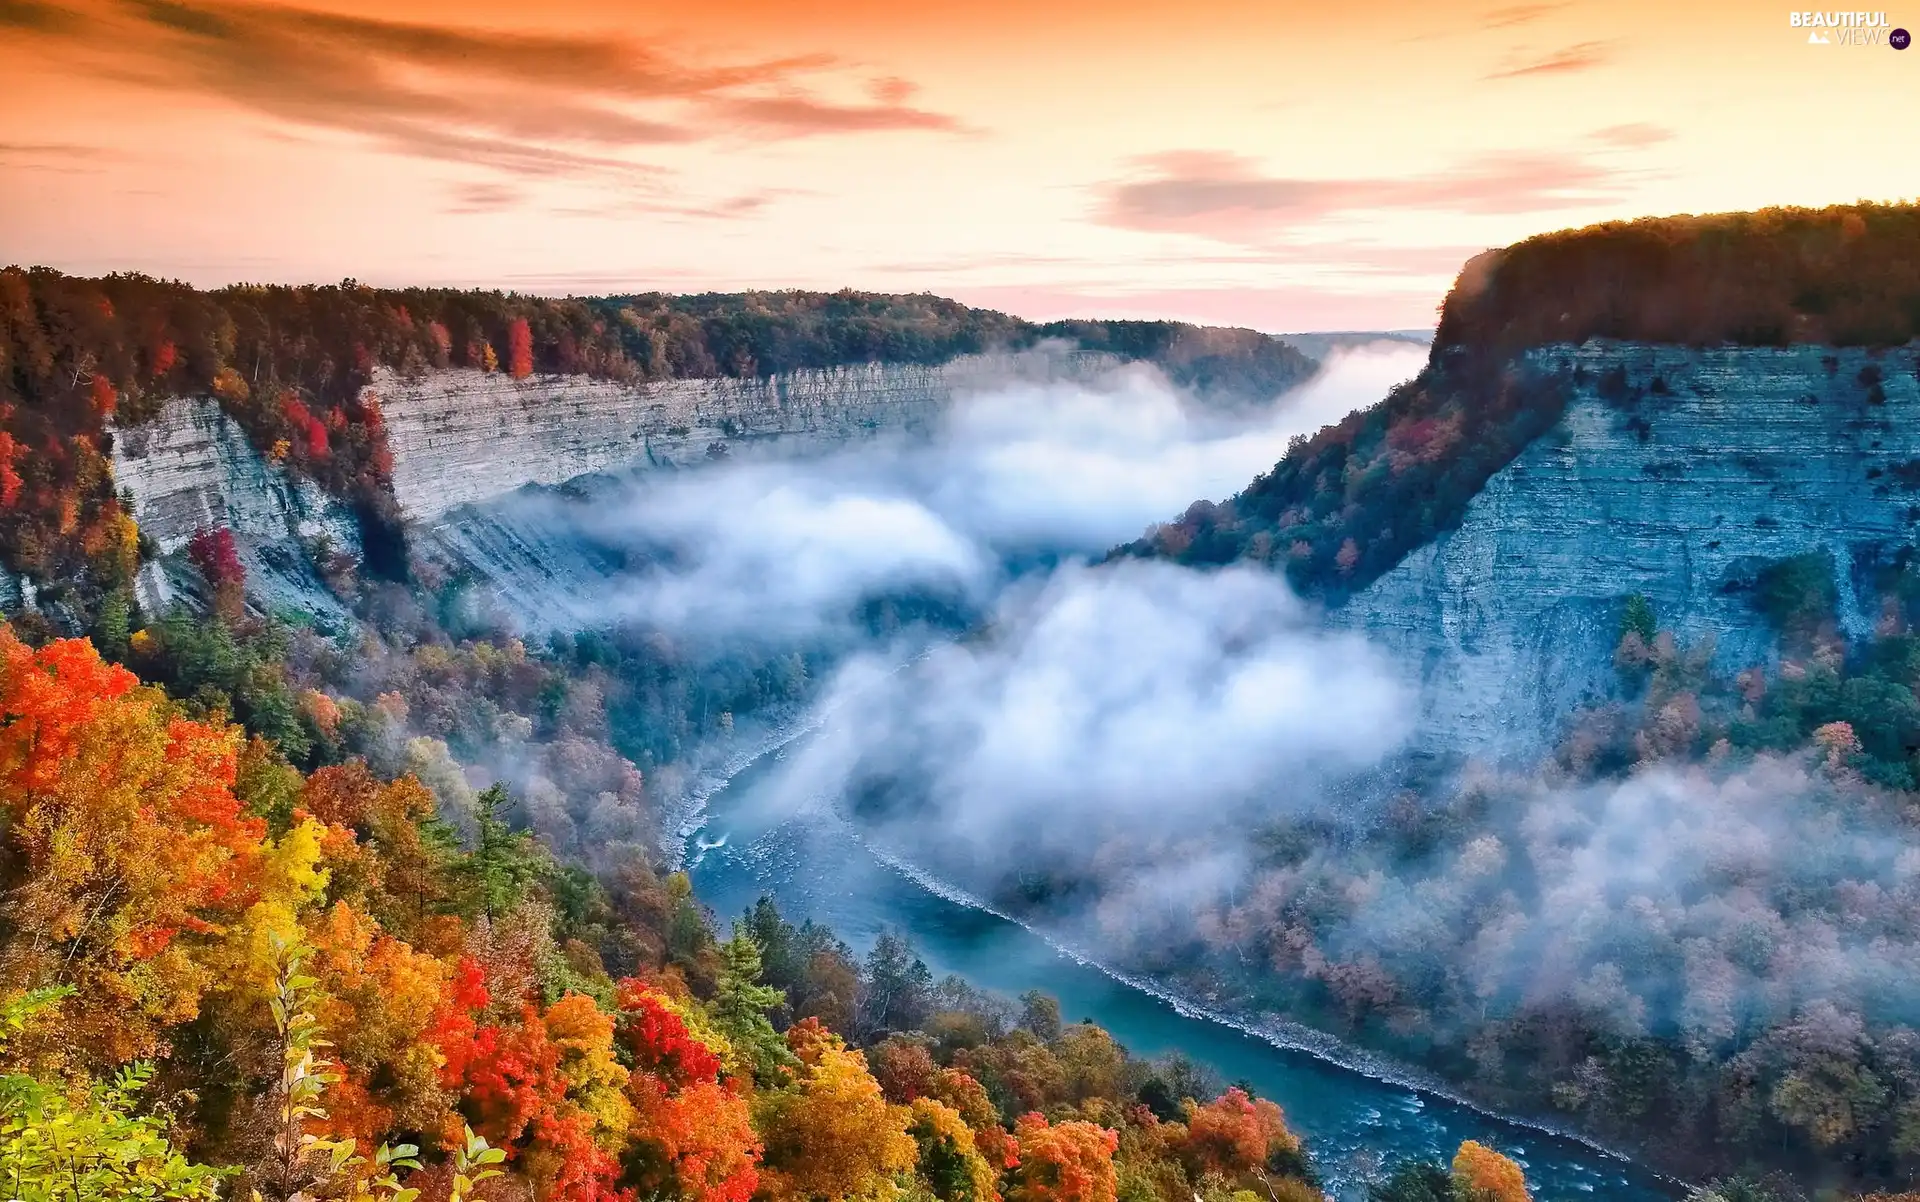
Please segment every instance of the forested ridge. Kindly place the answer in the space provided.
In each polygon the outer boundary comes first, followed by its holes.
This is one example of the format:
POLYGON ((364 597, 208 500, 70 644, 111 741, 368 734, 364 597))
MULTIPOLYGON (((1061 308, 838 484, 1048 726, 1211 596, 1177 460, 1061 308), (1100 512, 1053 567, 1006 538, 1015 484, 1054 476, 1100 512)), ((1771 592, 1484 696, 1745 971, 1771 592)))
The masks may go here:
POLYGON ((138 561, 137 533, 112 485, 108 458, 113 429, 151 419, 170 396, 211 396, 240 424, 263 455, 351 504, 364 529, 371 568, 394 578, 408 571, 379 398, 364 390, 378 367, 409 374, 452 366, 511 375, 578 374, 630 382, 712 376, 748 376, 866 362, 937 363, 961 354, 1028 347, 1053 337, 1161 364, 1180 383, 1263 399, 1305 378, 1314 365, 1291 347, 1255 331, 1204 328, 1169 322, 1068 322, 1042 325, 928 295, 780 292, 675 296, 657 293, 584 299, 425 288, 377 289, 350 281, 328 286, 234 286, 209 292, 129 273, 90 280, 45 269, 0 268, 0 564, 86 612, 126 585, 138 561))
POLYGON ((1814 210, 1790 208, 1617 222, 1538 236, 1469 261, 1443 305, 1429 366, 1378 403, 1295 443, 1282 460, 1236 495, 1217 504, 1205 499, 1117 552, 1205 565, 1252 559, 1284 572, 1298 590, 1336 604, 1395 566, 1407 553, 1456 525, 1484 483, 1559 420, 1567 400, 1565 384, 1524 363, 1532 348, 1598 339, 1706 346, 1781 346, 1798 343, 1892 348, 1920 337, 1920 205, 1860 204, 1814 210))
POLYGON ((1246 865, 1190 910, 1140 904, 1139 881, 1168 861, 1203 863, 1222 844, 1113 831, 974 887, 1023 920, 1073 931, 1129 902, 1130 921, 1099 928, 1107 960, 1236 1014, 1285 1017, 1399 1061, 1418 1064, 1500 1110, 1571 1123, 1688 1180, 1739 1177, 1727 1199, 1794 1199, 1824 1191, 1910 1188, 1920 1166, 1920 662, 1920 577, 1910 553, 1878 575, 1868 604, 1880 615, 1876 636, 1850 644, 1838 626, 1832 558, 1817 552, 1766 566, 1754 602, 1778 636, 1777 661, 1736 669, 1716 662, 1712 638, 1685 642, 1643 597, 1627 596, 1617 611, 1614 689, 1568 718, 1559 743, 1536 763, 1490 764, 1427 756, 1392 776, 1390 791, 1302 805, 1289 781, 1271 781, 1247 824, 1222 837, 1246 865))

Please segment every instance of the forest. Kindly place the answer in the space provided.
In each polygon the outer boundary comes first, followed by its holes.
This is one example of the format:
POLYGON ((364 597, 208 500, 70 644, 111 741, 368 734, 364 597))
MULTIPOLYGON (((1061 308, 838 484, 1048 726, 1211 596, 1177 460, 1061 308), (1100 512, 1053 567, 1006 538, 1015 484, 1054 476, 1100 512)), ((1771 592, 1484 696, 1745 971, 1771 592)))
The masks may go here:
POLYGON ((1806 343, 1886 348, 1920 337, 1920 205, 1861 204, 1620 222, 1542 235, 1475 258, 1466 265, 1442 308, 1429 368, 1381 402, 1297 442, 1279 463, 1223 503, 1198 500, 1182 515, 1115 552, 1207 566, 1247 558, 1282 569, 1298 591, 1336 604, 1395 566, 1407 553, 1457 525, 1483 484, 1558 420, 1568 400, 1565 386, 1524 362, 1530 348, 1600 339, 1662 342, 1696 346, 1777 346, 1806 343))
POLYGON ((988 349, 1022 349, 1055 337, 1163 364, 1176 380, 1236 397, 1266 398, 1311 374, 1313 361, 1268 335, 1163 322, 1033 323, 927 295, 785 292, 578 299, 442 289, 378 289, 350 280, 327 286, 235 286, 208 292, 135 274, 80 279, 45 268, 0 268, 0 565, 41 585, 46 607, 71 609, 75 633, 107 598, 126 589, 138 557, 138 535, 112 485, 109 464, 113 431, 152 418, 171 396, 212 396, 243 427, 261 454, 351 504, 362 528, 370 570, 400 580, 409 571, 378 395, 367 388, 378 368, 409 374, 454 367, 509 375, 580 374, 635 383, 684 377, 743 376, 875 361, 929 363, 988 349))
POLYGON ((920 1198, 1046 1202, 1314 1196, 1312 1166, 1278 1110, 1181 1062, 1142 1062, 1038 994, 1011 1003, 932 976, 900 939, 884 937, 862 962, 828 931, 788 924, 765 902, 720 934, 679 875, 662 876, 637 855, 599 876, 562 863, 499 818, 504 789, 485 791, 465 834, 436 819, 433 794, 411 774, 385 781, 354 758, 302 774, 269 742, 218 720, 197 719, 78 639, 32 648, 0 628, 0 804, 5 806, 0 963, 5 1018, 0 1085, 0 1178, 19 1199, 181 1198, 577 1199, 920 1198))
POLYGON ((1637 595, 1619 605, 1614 694, 1571 716, 1558 746, 1538 765, 1496 766, 1439 758, 1412 765, 1383 792, 1341 805, 1291 806, 1282 781, 1255 828, 1228 832, 1245 863, 1199 900, 1196 914, 1139 904, 1110 921, 1137 877, 1158 862, 1204 863, 1220 848, 1205 835, 1110 837, 1053 866, 1043 889, 1031 863, 993 895, 997 903, 1064 930, 1095 914, 1103 956, 1242 1015, 1277 1015, 1429 1069, 1505 1111, 1568 1120, 1693 1180, 1736 1175, 1821 1188, 1902 1187, 1920 1170, 1920 855, 1920 641, 1913 564, 1890 565, 1880 577, 1879 635, 1852 648, 1838 630, 1832 559, 1812 553, 1764 569, 1755 602, 1778 636, 1779 662, 1730 673, 1716 668, 1712 641, 1682 642, 1637 595))
MULTIPOLYGON (((938 1199, 949 1202, 1304 1202, 1321 1196, 1313 1159, 1275 1105, 1178 1056, 1142 1061, 1038 992, 1007 1000, 931 974, 902 938, 884 932, 863 959, 819 925, 788 923, 765 898, 721 932, 686 882, 636 855, 598 873, 560 862, 545 845, 501 820, 505 789, 484 790, 465 832, 437 817, 433 792, 411 773, 384 780, 356 757, 302 773, 269 741, 216 718, 199 717, 78 639, 31 646, 0 630, 0 1181, 25 1202, 131 1198, 508 1202, 514 1200, 938 1199)), ((1844 1015, 1762 1040, 1774 1112, 1830 1151, 1904 1111, 1907 1086, 1890 1064, 1911 1051, 1911 1035, 1876 1034, 1871 1067, 1837 1061, 1844 1015)), ((1368 1186, 1372 1202, 1527 1202, 1521 1166, 1470 1140, 1446 1163, 1389 1164, 1368 1186)), ((1575 1077, 1608 1106, 1665 1107, 1694 1091, 1626 1039, 1614 1059, 1575 1077)), ((1691 1202, 1800 1202, 1786 1177, 1733 1176, 1694 1191, 1691 1202)), ((1355 1014, 1393 1004, 1382 983, 1326 964, 1315 976, 1355 1014)), ((1575 1034, 1534 1014, 1495 1037, 1556 1049, 1575 1034)), ((1827 734, 1836 781, 1858 748, 1827 734)), ((1676 672, 1657 633, 1652 675, 1676 672)), ((1512 1065, 1515 1046, 1475 1058, 1512 1065)))

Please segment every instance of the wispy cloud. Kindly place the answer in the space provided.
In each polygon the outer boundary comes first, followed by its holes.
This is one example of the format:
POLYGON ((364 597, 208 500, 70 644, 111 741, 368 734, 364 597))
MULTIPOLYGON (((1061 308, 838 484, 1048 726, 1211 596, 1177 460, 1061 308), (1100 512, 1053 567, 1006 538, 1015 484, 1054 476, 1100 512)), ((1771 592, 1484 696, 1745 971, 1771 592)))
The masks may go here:
POLYGON ((1623 187, 1616 171, 1576 154, 1558 151, 1519 152, 1479 156, 1443 171, 1403 177, 1319 178, 1269 175, 1253 159, 1223 151, 1180 149, 1136 160, 1143 176, 1102 186, 1096 217, 1104 224, 1137 231, 1187 233, 1235 243, 1266 245, 1330 217, 1369 212, 1403 210, 1482 214, 1512 214, 1583 206, 1617 196, 1623 187))
POLYGON ((65 8, 38 0, 0 0, 0 27, 39 32, 60 32, 79 26, 78 14, 65 8))
POLYGON ((453 214, 477 214, 499 212, 517 207, 525 197, 522 190, 505 184, 477 182, 456 185, 453 191, 453 202, 444 211, 453 214))
POLYGON ((1671 129, 1649 123, 1629 123, 1605 127, 1590 135, 1592 139, 1612 146, 1630 149, 1640 149, 1668 141, 1675 136, 1671 129))
POLYGON ((66 143, 0 142, 0 165, 15 171, 33 171, 63 174, 95 174, 103 172, 107 161, 117 157, 117 153, 105 148, 66 143))
POLYGON ((1538 3, 1515 5, 1490 10, 1481 15, 1477 24, 1481 30, 1493 30, 1516 27, 1534 22, 1553 13, 1570 7, 1569 3, 1538 3))
POLYGON ((619 218, 646 215, 698 220, 737 221, 757 217, 782 197, 805 194, 802 189, 770 188, 705 201, 697 200, 673 202, 631 197, 620 197, 603 204, 560 207, 552 210, 556 215, 595 218, 619 218))
POLYGON ((921 130, 960 132, 968 128, 951 116, 897 102, 866 104, 836 104, 799 93, 777 96, 753 96, 715 100, 713 108, 745 129, 760 130, 784 137, 894 130, 921 130))
POLYGON ((1537 57, 1515 57, 1505 66, 1483 77, 1488 80, 1503 80, 1535 76, 1567 74, 1593 69, 1607 64, 1613 60, 1617 50, 1616 43, 1605 41, 1586 41, 1563 47, 1537 57))
POLYGON ((554 33, 362 17, 289 6, 172 0, 91 0, 83 13, 33 0, 0 0, 0 25, 30 31, 41 54, 72 67, 155 87, 217 97, 280 124, 359 136, 400 154, 480 166, 517 175, 643 178, 655 173, 644 157, 662 146, 715 139, 772 140, 816 135, 959 130, 955 119, 911 102, 915 87, 905 79, 852 79, 848 66, 827 55, 808 54, 741 62, 702 62, 668 45, 600 33, 554 33))

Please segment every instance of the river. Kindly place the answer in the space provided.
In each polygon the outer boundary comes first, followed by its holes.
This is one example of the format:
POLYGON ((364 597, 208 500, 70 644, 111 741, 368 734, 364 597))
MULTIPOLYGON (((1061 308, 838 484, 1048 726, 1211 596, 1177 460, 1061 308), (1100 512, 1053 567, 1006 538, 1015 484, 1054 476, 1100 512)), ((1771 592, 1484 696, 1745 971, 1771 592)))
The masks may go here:
POLYGON ((1285 1047, 1177 1006, 1065 953, 1014 921, 963 903, 958 895, 919 882, 866 846, 854 826, 830 812, 797 817, 770 813, 756 801, 756 786, 774 770, 785 751, 774 750, 752 763, 706 800, 705 824, 688 843, 688 863, 698 896, 726 922, 743 912, 761 895, 771 895, 790 922, 809 918, 829 926, 862 954, 885 927, 905 933, 936 976, 955 972, 978 986, 1010 996, 1035 988, 1058 997, 1066 1020, 1087 1019, 1107 1029, 1134 1054, 1152 1056, 1177 1051, 1281 1105, 1338 1198, 1359 1198, 1370 1167, 1402 1158, 1447 1159, 1465 1138, 1493 1145, 1522 1164, 1539 1202, 1605 1198, 1622 1202, 1661 1202, 1678 1191, 1626 1161, 1566 1138, 1475 1110, 1438 1094, 1349 1068, 1297 1048, 1285 1047))

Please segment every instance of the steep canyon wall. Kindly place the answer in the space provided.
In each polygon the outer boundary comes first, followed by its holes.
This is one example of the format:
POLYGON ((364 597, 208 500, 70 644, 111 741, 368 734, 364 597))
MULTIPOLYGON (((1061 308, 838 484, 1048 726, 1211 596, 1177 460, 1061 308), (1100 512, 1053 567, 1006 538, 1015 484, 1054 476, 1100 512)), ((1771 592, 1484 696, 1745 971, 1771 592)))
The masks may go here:
POLYGON ((1491 756, 1534 754, 1551 741, 1569 710, 1610 686, 1625 596, 1639 592, 1652 602, 1660 625, 1689 642, 1713 636, 1723 668, 1766 661, 1774 636, 1754 603, 1754 575, 1769 562, 1810 552, 1830 552, 1835 564, 1841 624, 1853 638, 1869 634, 1877 617, 1862 601, 1874 570, 1920 529, 1920 350, 1872 353, 1814 346, 1697 350, 1677 346, 1594 343, 1532 351, 1535 363, 1567 380, 1573 395, 1562 421, 1486 484, 1457 528, 1421 548, 1334 613, 1337 624, 1367 631, 1417 677, 1423 689, 1424 743, 1491 756))
MULTIPOLYGON (((565 598, 600 569, 587 550, 511 511, 491 512, 483 503, 529 485, 555 485, 600 471, 686 468, 705 462, 718 444, 760 454, 806 456, 884 433, 925 434, 958 395, 1009 382, 1093 381, 1123 365, 1121 358, 1103 353, 1048 349, 1022 353, 965 356, 940 364, 866 364, 753 378, 682 379, 632 385, 583 377, 536 376, 523 379, 475 370, 441 370, 405 377, 382 368, 370 386, 386 423, 396 499, 429 555, 468 569, 508 612, 531 624, 566 620, 565 598)), ((158 419, 116 432, 113 459, 116 486, 130 494, 139 528, 164 556, 180 551, 199 529, 224 526, 234 531, 257 600, 339 623, 346 615, 321 585, 311 555, 321 548, 358 557, 357 524, 337 500, 264 459, 211 398, 183 398, 169 403, 158 419)), ((150 612, 163 608, 175 591, 164 563, 144 567, 138 592, 150 612)))
POLYGON ((575 377, 518 379, 474 370, 437 371, 410 380, 382 371, 371 386, 382 402, 394 464, 393 484, 402 510, 414 521, 432 521, 455 507, 512 491, 525 484, 555 484, 615 466, 687 466, 703 461, 713 443, 744 444, 790 456, 816 453, 883 431, 926 432, 955 396, 1013 378, 1091 380, 1122 362, 1099 352, 964 356, 939 365, 865 364, 755 378, 686 379, 633 385, 575 377))
MULTIPOLYGON (((1871 631, 1870 577, 1920 526, 1920 350, 1703 349, 1598 342, 1531 352, 1535 364, 1567 381, 1572 397, 1562 421, 1486 484, 1458 527, 1418 550, 1332 615, 1334 623, 1366 631, 1421 683, 1425 743, 1493 756, 1534 754, 1553 738, 1568 710, 1609 690, 1624 597, 1637 592, 1652 601, 1660 623, 1689 641, 1713 636, 1725 668, 1765 661, 1775 644, 1751 588, 1766 563, 1816 550, 1833 556, 1843 627, 1856 638, 1871 631)), ((1108 355, 976 356, 936 366, 870 365, 757 379, 709 379, 626 386, 601 381, 449 371, 375 380, 394 453, 394 492, 429 555, 469 568, 499 605, 530 625, 567 619, 564 601, 611 568, 536 512, 483 504, 527 484, 556 484, 601 470, 682 468, 703 462, 714 442, 781 455, 815 454, 886 431, 927 431, 956 395, 1009 377, 1090 379, 1116 366, 1108 355)), ((307 552, 320 542, 354 553, 355 525, 337 502, 264 461, 212 402, 185 400, 115 440, 116 482, 132 494, 140 527, 165 553, 179 550, 199 527, 225 524, 239 533, 255 588, 269 604, 345 619, 319 584, 307 552)), ((148 566, 141 595, 151 606, 169 590, 160 567, 148 566)))

